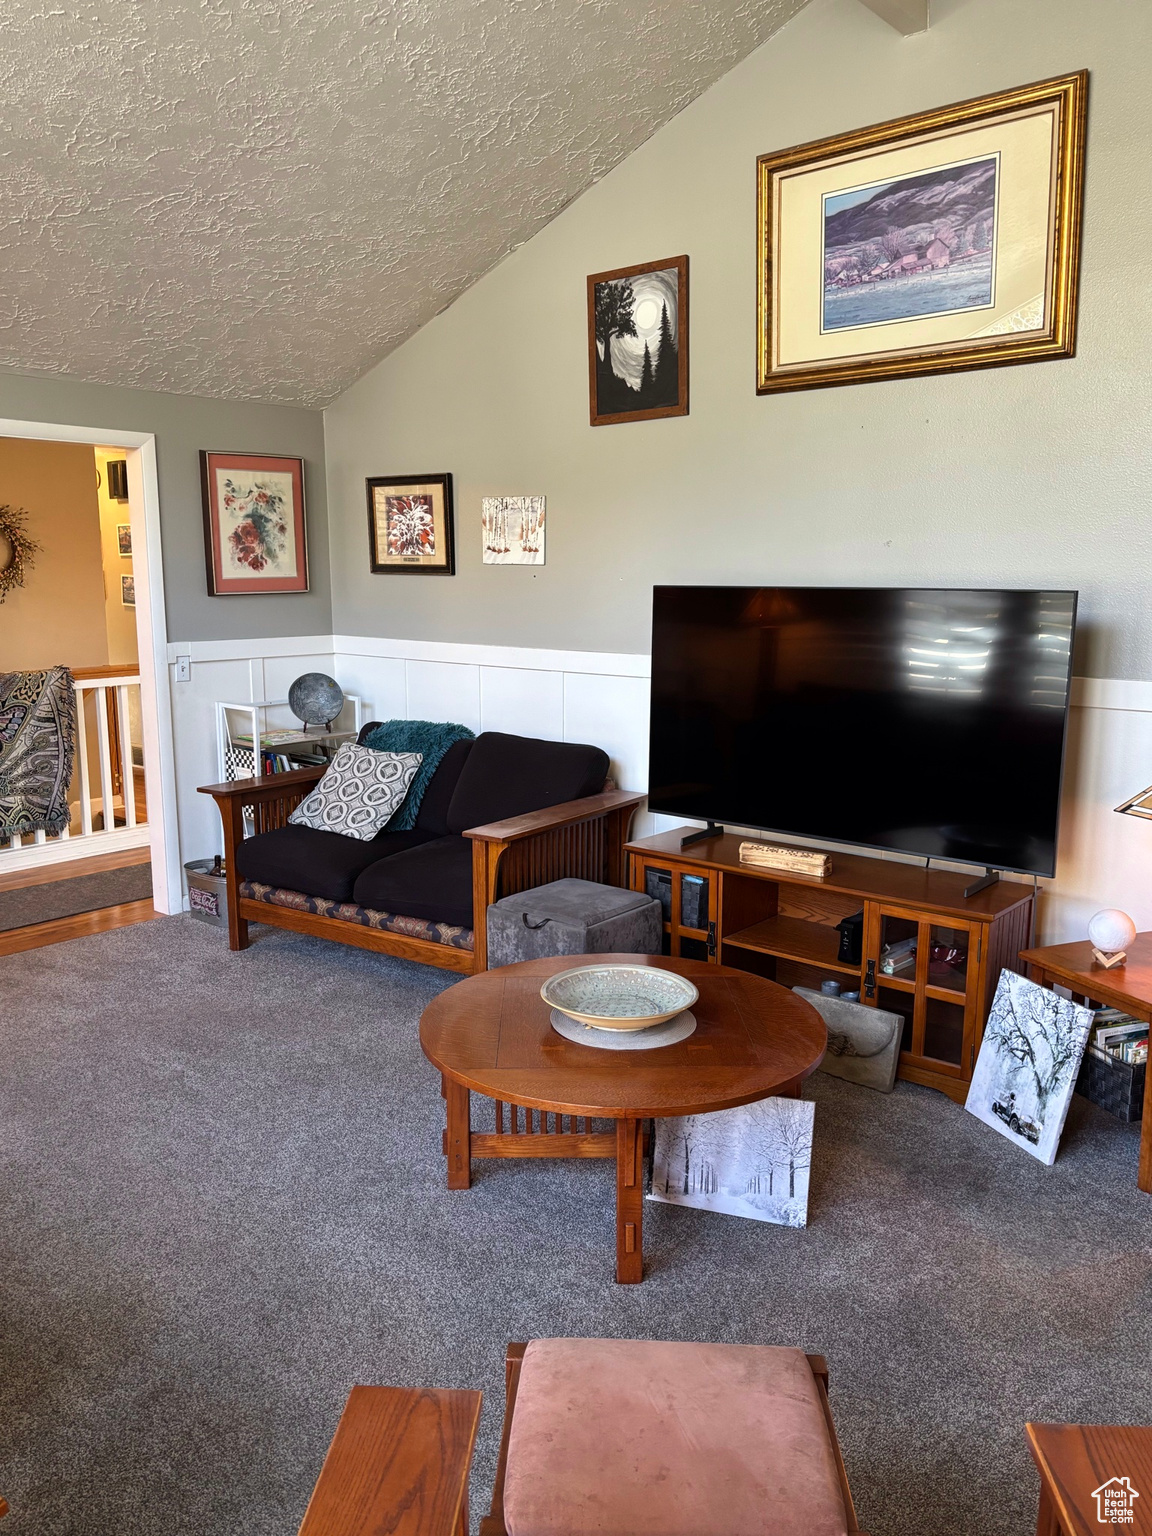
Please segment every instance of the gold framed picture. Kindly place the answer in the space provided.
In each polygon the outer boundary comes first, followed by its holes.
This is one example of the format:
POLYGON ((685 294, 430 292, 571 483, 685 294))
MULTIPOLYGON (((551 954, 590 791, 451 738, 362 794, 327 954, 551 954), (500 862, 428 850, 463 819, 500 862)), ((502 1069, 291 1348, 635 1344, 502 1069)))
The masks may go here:
POLYGON ((759 157, 757 164, 758 291, 757 296, 757 391, 763 393, 1066 357, 1074 353, 1088 73, 1083 71, 759 157))
POLYGON ((366 482, 371 572, 377 573, 455 574, 452 490, 451 473, 416 476, 367 478, 366 482))

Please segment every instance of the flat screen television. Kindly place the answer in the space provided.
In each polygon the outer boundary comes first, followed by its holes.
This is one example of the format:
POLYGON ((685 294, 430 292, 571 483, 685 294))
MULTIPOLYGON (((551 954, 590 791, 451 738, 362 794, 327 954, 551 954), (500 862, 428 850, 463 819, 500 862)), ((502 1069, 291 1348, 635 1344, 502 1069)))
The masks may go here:
POLYGON ((1077 598, 1075 591, 659 586, 654 589, 649 805, 660 813, 1046 876, 1053 875, 1077 598))

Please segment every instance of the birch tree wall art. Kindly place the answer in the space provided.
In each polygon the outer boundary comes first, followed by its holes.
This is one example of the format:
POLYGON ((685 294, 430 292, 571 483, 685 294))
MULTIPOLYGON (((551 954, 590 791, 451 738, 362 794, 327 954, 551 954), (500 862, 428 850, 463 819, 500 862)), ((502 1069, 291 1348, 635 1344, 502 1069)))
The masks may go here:
POLYGON ((1048 1166, 1054 1160, 1093 1016, 1091 1010, 1068 1001, 1054 991, 1034 983, 1006 968, 1000 977, 966 1102, 967 1110, 1048 1166))
POLYGON ((541 565, 545 564, 546 503, 544 497, 482 497, 483 564, 522 564, 541 565))
POLYGON ((787 1098, 771 1098, 729 1111, 657 1121, 650 1198, 795 1227, 806 1226, 815 1106, 812 1102, 787 1098))

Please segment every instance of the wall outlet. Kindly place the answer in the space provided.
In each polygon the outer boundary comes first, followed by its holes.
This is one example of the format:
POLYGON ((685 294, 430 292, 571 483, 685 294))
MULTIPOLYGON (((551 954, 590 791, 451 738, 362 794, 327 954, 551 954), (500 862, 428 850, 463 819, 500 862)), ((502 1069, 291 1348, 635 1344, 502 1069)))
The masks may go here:
POLYGON ((177 682, 189 682, 191 678, 191 657, 187 655, 177 655, 175 677, 177 682))

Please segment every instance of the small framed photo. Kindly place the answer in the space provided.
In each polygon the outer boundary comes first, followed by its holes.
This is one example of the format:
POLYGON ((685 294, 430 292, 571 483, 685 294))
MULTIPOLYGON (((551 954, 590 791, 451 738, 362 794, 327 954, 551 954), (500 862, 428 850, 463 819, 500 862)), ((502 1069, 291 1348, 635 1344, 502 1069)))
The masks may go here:
POLYGON ((688 259, 687 255, 591 275, 587 280, 590 416, 592 426, 688 415, 688 259))
POLYGON ((398 477, 375 477, 366 479, 370 564, 372 573, 455 574, 452 486, 451 473, 398 477))
POLYGON ((303 459, 293 457, 201 451, 201 468, 208 590, 214 596, 298 593, 308 591, 303 459))
POLYGON ((861 382, 1066 357, 1074 354, 1088 73, 1079 72, 762 156, 758 162, 758 393, 861 382))
POLYGON ((122 605, 129 608, 135 608, 136 604, 135 598, 134 575, 122 575, 121 580, 121 595, 122 605))
POLYGON ((132 536, 130 524, 117 525, 117 539, 119 555, 126 558, 132 556, 132 536))

